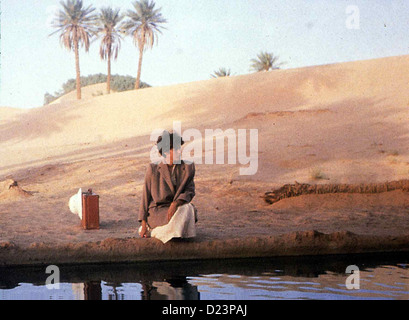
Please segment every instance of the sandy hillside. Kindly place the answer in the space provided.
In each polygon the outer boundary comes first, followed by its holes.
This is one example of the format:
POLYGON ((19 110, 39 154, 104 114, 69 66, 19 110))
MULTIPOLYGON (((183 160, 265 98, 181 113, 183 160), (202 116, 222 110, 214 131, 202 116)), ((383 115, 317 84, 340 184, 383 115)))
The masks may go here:
POLYGON ((27 111, 24 109, 23 109, 7 107, 0 107, 0 124, 3 124, 15 119, 20 115, 27 111))
MULTIPOLYGON (((317 167, 334 179, 381 180, 388 178, 394 179, 408 174, 408 169, 401 164, 407 160, 409 100, 407 89, 409 85, 405 76, 409 68, 409 56, 381 59, 255 74, 156 88, 112 94, 108 96, 85 98, 79 102, 62 99, 61 103, 34 109, 0 126, 0 145, 8 156, 0 159, 0 174, 7 174, 20 164, 42 162, 45 158, 70 159, 70 151, 78 158, 78 150, 84 150, 84 158, 88 159, 95 147, 107 147, 111 143, 149 135, 155 128, 171 128, 174 119, 182 121, 182 129, 193 128, 235 128, 255 128, 259 130, 260 170, 258 176, 291 181, 296 178, 305 180, 307 175, 305 168, 317 167)), ((151 143, 146 136, 138 145, 146 147, 151 143)))
POLYGON ((33 242, 71 242, 133 236, 138 225, 135 216, 138 207, 142 183, 152 144, 149 137, 153 129, 171 129, 174 120, 182 121, 182 129, 197 128, 204 137, 205 129, 258 129, 258 172, 252 176, 240 176, 238 169, 244 165, 197 165, 197 195, 195 201, 200 213, 199 236, 205 239, 275 234, 286 232, 315 229, 324 232, 347 230, 364 234, 409 234, 408 210, 409 200, 408 193, 400 191, 377 195, 321 195, 287 199, 274 205, 268 205, 260 198, 265 192, 287 183, 365 183, 405 179, 409 178, 409 55, 380 59, 253 74, 91 97, 78 101, 63 96, 59 102, 15 115, 0 123, 0 181, 15 179, 21 188, 32 194, 29 198, 6 197, 0 203, 0 238, 27 245, 33 242), (101 231, 85 234, 80 228, 78 218, 68 212, 68 200, 80 187, 93 188, 101 197, 101 231), (226 230, 226 218, 230 225, 226 230))
MULTIPOLYGON (((90 85, 86 87, 82 88, 82 92, 81 93, 82 99, 88 99, 93 98, 97 96, 102 96, 106 94, 107 94, 106 85, 106 83, 100 83, 98 84, 90 85)), ((72 102, 76 100, 77 99, 77 95, 76 90, 73 91, 57 99, 51 103, 49 103, 53 105, 63 103, 72 102)), ((111 89, 111 93, 115 91, 111 89)))

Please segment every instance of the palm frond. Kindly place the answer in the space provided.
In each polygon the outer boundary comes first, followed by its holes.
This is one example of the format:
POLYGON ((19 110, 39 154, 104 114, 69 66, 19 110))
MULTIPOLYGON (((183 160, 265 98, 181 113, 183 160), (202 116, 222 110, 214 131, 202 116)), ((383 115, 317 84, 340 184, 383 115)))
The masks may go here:
POLYGON ((162 33, 162 29, 167 29, 162 25, 168 21, 163 18, 159 8, 155 10, 155 5, 154 1, 144 0, 133 2, 134 10, 128 10, 126 16, 127 20, 122 23, 121 28, 126 35, 132 36, 135 44, 136 45, 143 48, 147 47, 152 48, 155 43, 157 43, 158 33, 162 33))
POLYGON ((121 47, 121 43, 122 37, 121 38, 119 27, 120 23, 124 17, 124 15, 120 14, 120 9, 113 9, 109 7, 101 8, 100 13, 98 19, 98 34, 101 39, 100 52, 101 59, 105 60, 109 57, 112 58, 117 59, 119 51, 121 47))
POLYGON ((49 35, 60 34, 60 43, 69 50, 73 50, 74 46, 74 41, 78 39, 78 43, 88 51, 89 49, 91 38, 96 34, 97 30, 96 25, 97 17, 93 12, 96 10, 91 5, 84 7, 82 0, 68 0, 60 2, 62 9, 60 9, 53 20, 52 25, 57 30, 49 35))
POLYGON ((282 62, 278 62, 279 57, 274 55, 273 53, 263 52, 262 52, 257 55, 257 59, 251 59, 251 70, 254 71, 259 72, 263 71, 276 70, 281 68, 279 67, 285 63, 282 62))
POLYGON ((212 78, 227 77, 228 77, 232 74, 231 73, 230 69, 223 68, 219 68, 219 70, 215 71, 214 74, 211 75, 212 78))

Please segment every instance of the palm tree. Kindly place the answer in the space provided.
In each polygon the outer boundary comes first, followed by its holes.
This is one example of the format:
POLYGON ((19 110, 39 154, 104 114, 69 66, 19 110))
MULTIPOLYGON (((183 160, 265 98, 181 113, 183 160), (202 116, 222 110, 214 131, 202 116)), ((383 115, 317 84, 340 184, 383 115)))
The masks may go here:
POLYGON ((111 88, 111 59, 116 60, 121 46, 121 37, 117 28, 120 22, 123 18, 123 15, 120 15, 120 9, 113 9, 109 7, 100 9, 100 14, 98 18, 99 27, 98 28, 98 32, 102 39, 100 49, 100 55, 101 59, 106 60, 108 64, 107 87, 107 93, 110 94, 111 88))
POLYGON ((230 69, 220 68, 218 69, 220 70, 213 72, 215 73, 210 76, 213 78, 224 77, 228 77, 232 74, 231 73, 230 69))
POLYGON ((265 52, 261 52, 261 53, 257 55, 257 59, 252 59, 251 62, 252 62, 251 69, 254 71, 258 72, 265 71, 281 69, 278 67, 280 66, 284 63, 277 63, 279 58, 272 53, 265 52))
POLYGON ((95 9, 92 6, 84 7, 82 0, 66 0, 66 2, 62 1, 59 3, 62 5, 63 9, 58 12, 52 24, 53 27, 57 28, 57 31, 53 32, 50 36, 60 32, 60 41, 62 45, 66 47, 69 51, 73 50, 75 54, 76 76, 76 81, 77 99, 81 99, 80 63, 79 62, 79 44, 86 49, 84 50, 88 53, 90 45, 90 40, 96 32, 95 26, 96 16, 92 14, 95 9))
POLYGON ((161 24, 168 22, 165 20, 160 12, 161 9, 155 9, 155 4, 153 1, 145 0, 141 0, 133 2, 134 11, 128 9, 127 16, 127 20, 122 24, 122 28, 126 34, 132 36, 134 40, 134 44, 138 46, 139 50, 139 55, 138 72, 135 84, 135 89, 139 89, 140 85, 141 71, 143 55, 146 46, 152 48, 155 42, 157 42, 158 33, 162 33, 160 28, 164 28, 161 24))

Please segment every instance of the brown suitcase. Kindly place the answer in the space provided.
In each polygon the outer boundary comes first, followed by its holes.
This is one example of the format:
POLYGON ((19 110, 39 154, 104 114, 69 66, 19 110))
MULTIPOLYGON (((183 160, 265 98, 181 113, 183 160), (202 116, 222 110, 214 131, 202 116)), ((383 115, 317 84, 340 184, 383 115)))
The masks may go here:
POLYGON ((99 229, 99 196, 92 193, 91 189, 86 193, 82 193, 82 204, 83 208, 82 225, 83 229, 88 230, 94 230, 99 229))

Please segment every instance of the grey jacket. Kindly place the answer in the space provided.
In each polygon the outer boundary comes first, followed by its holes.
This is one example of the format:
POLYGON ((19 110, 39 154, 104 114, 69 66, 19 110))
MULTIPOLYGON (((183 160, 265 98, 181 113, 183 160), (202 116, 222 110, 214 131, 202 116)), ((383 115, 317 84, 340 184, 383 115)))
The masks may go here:
POLYGON ((167 224, 167 212, 170 205, 173 201, 179 200, 183 200, 189 204, 195 195, 195 186, 194 182, 195 170, 195 164, 182 161, 182 164, 177 164, 175 168, 176 178, 176 187, 174 187, 171 178, 167 164, 161 163, 157 164, 151 163, 148 167, 146 172, 138 218, 139 222, 143 220, 147 221, 150 227, 153 228, 167 224))

